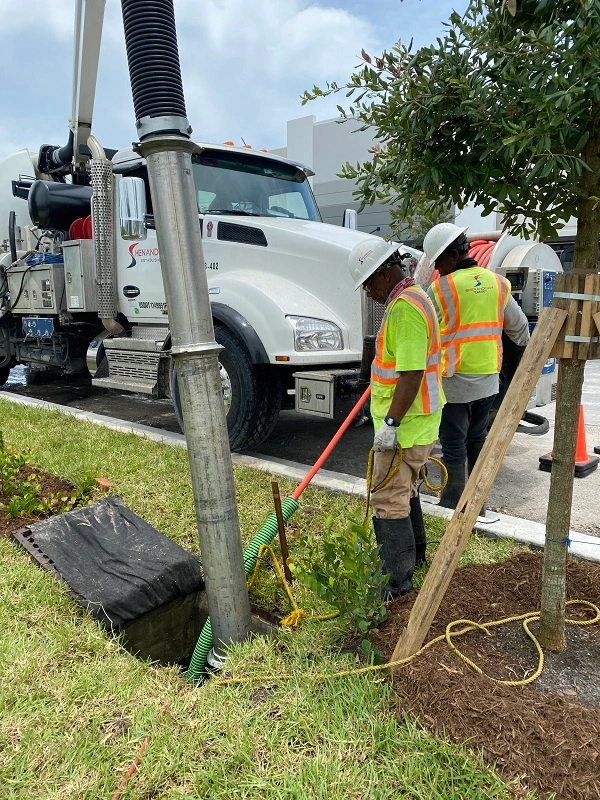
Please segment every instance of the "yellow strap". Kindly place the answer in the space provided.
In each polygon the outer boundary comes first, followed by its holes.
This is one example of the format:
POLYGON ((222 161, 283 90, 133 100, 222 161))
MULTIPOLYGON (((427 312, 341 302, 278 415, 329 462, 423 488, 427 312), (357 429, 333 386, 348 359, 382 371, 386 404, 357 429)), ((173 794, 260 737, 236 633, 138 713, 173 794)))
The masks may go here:
MULTIPOLYGON (((531 612, 483 624, 464 619, 451 621, 446 627, 445 633, 427 642, 419 651, 408 657, 381 665, 373 665, 357 669, 352 669, 331 673, 306 673, 299 676, 293 675, 262 676, 247 678, 217 679, 219 685, 243 684, 257 682, 272 682, 300 677, 321 680, 352 675, 357 675, 400 666, 410 662, 436 643, 445 641, 456 654, 477 673, 497 683, 514 687, 526 685, 536 680, 542 672, 544 663, 544 654, 538 640, 528 626, 541 618, 538 612, 531 612), (521 680, 503 680, 494 678, 486 673, 470 659, 454 644, 453 639, 475 630, 480 630, 490 636, 490 628, 522 620, 524 629, 536 648, 538 655, 538 667, 532 674, 521 680), (457 631, 453 629, 459 625, 465 626, 457 631)), ((296 627, 303 621, 324 621, 339 617, 339 611, 324 615, 310 615, 298 607, 275 553, 269 545, 263 544, 259 549, 255 566, 247 585, 250 590, 256 581, 263 553, 267 552, 271 557, 275 569, 285 589, 293 610, 280 624, 286 627, 296 627)), ((600 608, 587 600, 570 600, 565 605, 577 605, 584 606, 594 612, 594 617, 586 620, 566 619, 565 623, 583 626, 597 623, 600 619, 600 608)), ((393 471, 377 488, 388 482, 401 464, 401 448, 400 459, 393 471)), ((373 450, 369 456, 368 489, 370 488, 370 474, 373 450)))
POLYGON ((442 461, 429 455, 428 460, 439 465, 441 473, 441 482, 440 486, 434 486, 428 482, 425 466, 421 467, 421 476, 425 484, 430 491, 439 492, 443 490, 447 484, 448 478, 447 470, 442 461))
POLYGON ((339 616, 339 612, 335 612, 325 615, 309 615, 304 611, 298 607, 289 585, 285 577, 284 571, 279 563, 273 548, 268 545, 262 544, 258 551, 256 563, 253 571, 247 583, 247 588, 250 590, 254 585, 256 581, 261 562, 261 557, 265 552, 270 555, 275 569, 279 578, 283 585, 293 610, 286 618, 281 621, 281 625, 287 627, 297 627, 303 621, 325 621, 339 616))
MULTIPOLYGON (((350 669, 332 673, 313 673, 273 675, 224 679, 216 679, 217 685, 227 685, 257 683, 268 683, 301 678, 319 680, 363 674, 397 667, 409 663, 435 644, 444 641, 448 642, 453 650, 468 664, 480 674, 495 682, 511 686, 523 686, 535 680, 542 672, 544 659, 541 647, 535 636, 528 627, 530 623, 539 619, 541 614, 534 612, 507 618, 482 625, 471 620, 459 620, 449 623, 445 633, 427 642, 419 651, 408 657, 381 665, 372 665, 357 669, 350 669), (482 629, 489 635, 489 628, 508 623, 522 619, 525 630, 534 643, 538 652, 538 666, 535 672, 528 677, 519 681, 505 681, 493 678, 485 673, 476 665, 460 652, 456 646, 451 642, 452 638, 460 636, 475 629, 482 629), (453 626, 463 623, 466 627, 458 631, 452 631, 453 626)), ((600 621, 600 609, 594 604, 585 600, 570 600, 565 605, 582 605, 594 611, 594 618, 586 620, 573 620, 566 618, 565 623, 579 625, 591 625, 600 621)))

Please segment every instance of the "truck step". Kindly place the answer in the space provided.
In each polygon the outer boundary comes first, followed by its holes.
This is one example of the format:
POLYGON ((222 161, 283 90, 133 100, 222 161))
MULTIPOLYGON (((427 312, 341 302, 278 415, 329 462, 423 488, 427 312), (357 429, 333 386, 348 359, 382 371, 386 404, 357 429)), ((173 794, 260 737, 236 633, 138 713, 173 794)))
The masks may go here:
POLYGON ((161 360, 167 357, 165 352, 161 351, 162 343, 156 341, 123 337, 118 337, 113 339, 108 339, 104 342, 106 355, 108 362, 108 375, 104 377, 93 378, 93 385, 106 388, 119 389, 123 391, 142 393, 155 396, 158 394, 158 377, 161 360))
POLYGON ((156 384, 156 380, 147 380, 119 377, 92 378, 92 385, 103 388, 117 389, 123 391, 151 395, 155 395, 156 384))

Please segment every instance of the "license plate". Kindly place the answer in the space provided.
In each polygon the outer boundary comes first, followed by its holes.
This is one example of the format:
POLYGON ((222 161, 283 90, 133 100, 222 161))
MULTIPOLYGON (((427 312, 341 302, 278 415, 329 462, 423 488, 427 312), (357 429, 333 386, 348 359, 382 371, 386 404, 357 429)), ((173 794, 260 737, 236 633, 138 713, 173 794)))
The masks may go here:
POLYGON ((25 337, 47 338, 51 338, 54 331, 54 323, 51 318, 31 317, 25 317, 22 321, 22 326, 25 337))

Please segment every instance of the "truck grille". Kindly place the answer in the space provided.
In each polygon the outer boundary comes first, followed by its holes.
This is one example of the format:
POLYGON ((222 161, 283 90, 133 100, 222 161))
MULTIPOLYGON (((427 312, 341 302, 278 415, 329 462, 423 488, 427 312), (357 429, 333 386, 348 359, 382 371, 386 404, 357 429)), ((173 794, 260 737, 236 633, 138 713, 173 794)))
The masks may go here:
POLYGON ((114 351, 106 350, 109 364, 109 373, 111 377, 132 378, 138 380, 152 381, 157 381, 158 365, 160 357, 160 353, 141 353, 133 351, 114 351))
POLYGON ((385 310, 385 305, 376 302, 369 298, 365 298, 366 308, 367 329, 365 333, 368 335, 376 335, 381 327, 385 310))

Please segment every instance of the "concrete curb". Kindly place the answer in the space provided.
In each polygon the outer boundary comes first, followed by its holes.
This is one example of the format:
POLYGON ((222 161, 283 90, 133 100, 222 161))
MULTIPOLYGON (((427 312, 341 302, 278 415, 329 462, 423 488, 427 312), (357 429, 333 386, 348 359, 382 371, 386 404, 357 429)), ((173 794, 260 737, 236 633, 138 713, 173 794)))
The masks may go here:
MULTIPOLYGON (((186 447, 185 437, 181 434, 163 431, 141 424, 123 421, 97 414, 7 392, 0 392, 0 398, 17 404, 57 411, 119 432, 130 433, 170 446, 186 447)), ((491 537, 510 539, 537 549, 544 549, 545 525, 532 521, 494 512, 495 522, 487 523, 478 521, 474 527, 477 532, 491 537)), ((232 453, 233 465, 245 466, 299 483, 307 475, 308 468, 304 465, 282 459, 272 458, 268 460, 249 454, 232 453)), ((366 479, 321 469, 310 484, 328 491, 366 498, 366 479)), ((600 539, 572 529, 568 535, 571 540, 570 553, 575 557, 600 564, 600 539)), ((449 519, 454 515, 452 510, 437 506, 433 497, 422 495, 424 513, 449 519)))

